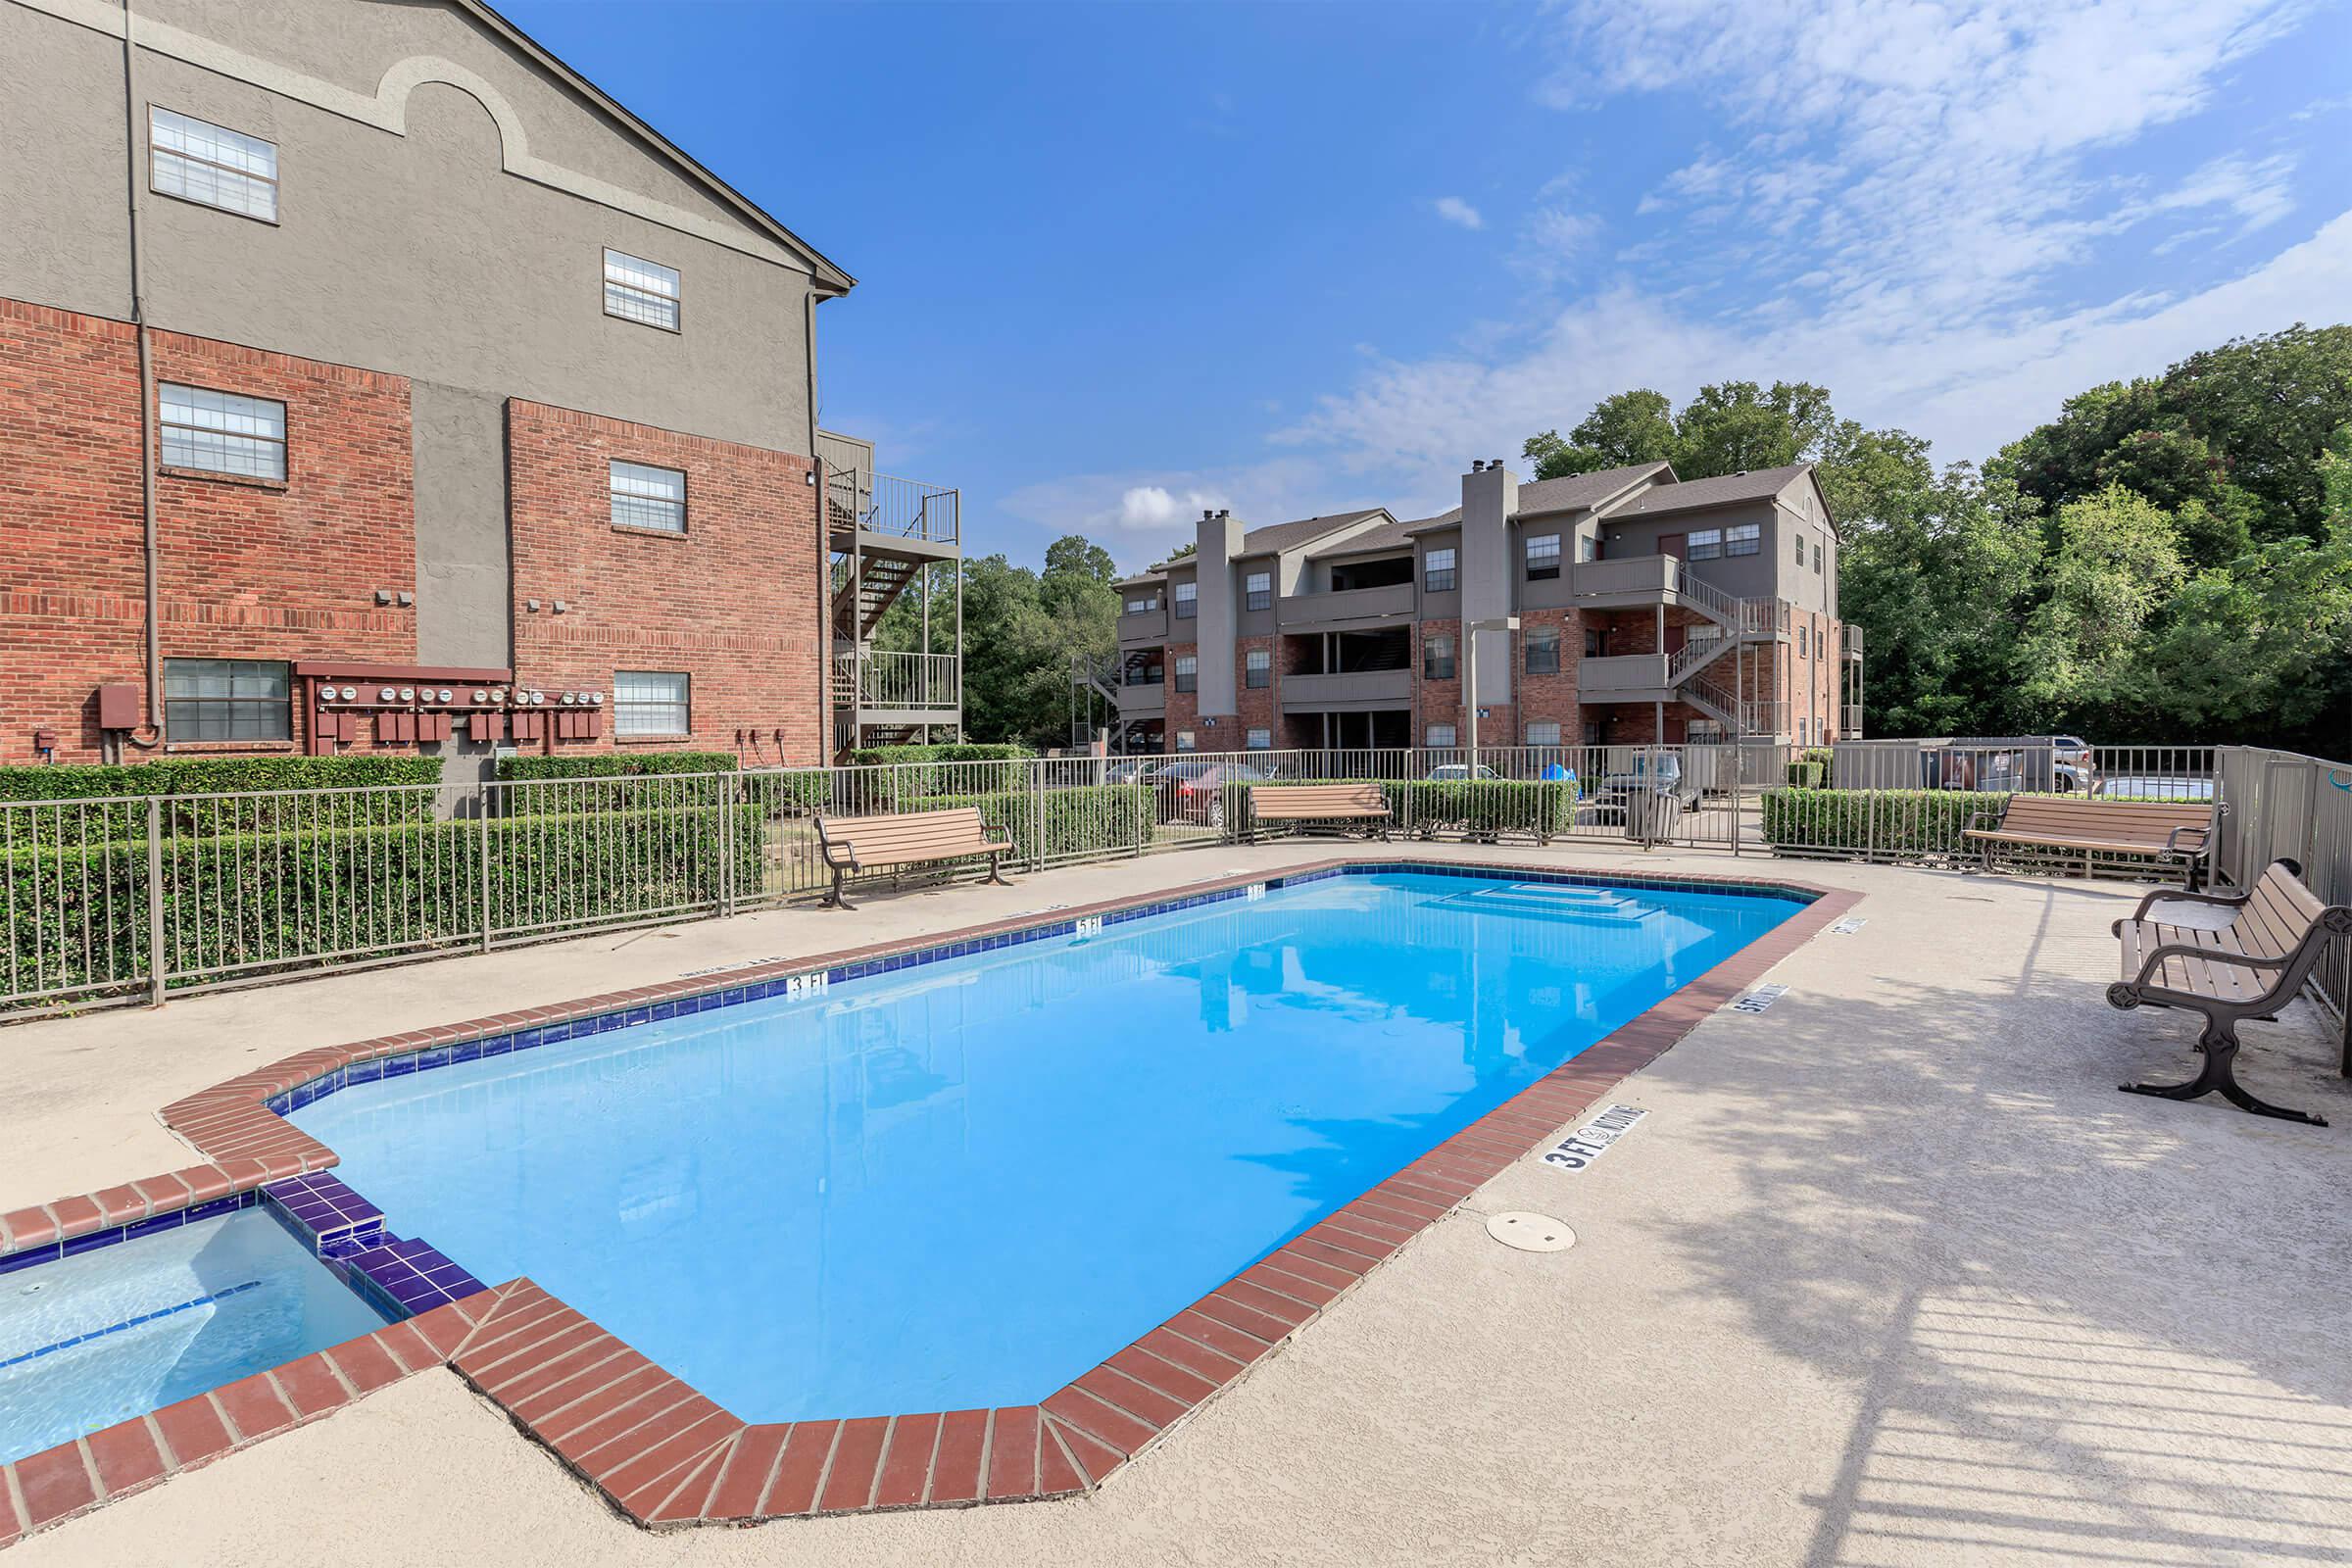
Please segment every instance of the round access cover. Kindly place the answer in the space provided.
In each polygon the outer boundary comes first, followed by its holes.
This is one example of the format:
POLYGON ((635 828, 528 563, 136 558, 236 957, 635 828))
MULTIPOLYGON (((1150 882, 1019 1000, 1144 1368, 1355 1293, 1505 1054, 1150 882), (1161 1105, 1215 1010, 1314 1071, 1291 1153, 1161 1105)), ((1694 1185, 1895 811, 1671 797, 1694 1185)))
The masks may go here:
POLYGON ((1514 1211, 1494 1214, 1488 1220, 1487 1229, 1494 1239, 1517 1250, 1534 1252, 1553 1252, 1566 1250, 1575 1244, 1574 1232, 1559 1220, 1541 1213, 1514 1211))

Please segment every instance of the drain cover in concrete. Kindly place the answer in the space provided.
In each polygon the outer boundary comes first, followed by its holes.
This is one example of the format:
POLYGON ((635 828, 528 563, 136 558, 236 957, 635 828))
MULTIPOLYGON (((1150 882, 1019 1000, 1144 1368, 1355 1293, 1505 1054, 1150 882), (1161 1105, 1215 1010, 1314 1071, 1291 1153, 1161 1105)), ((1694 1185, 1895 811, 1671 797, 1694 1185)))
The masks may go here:
POLYGON ((1493 1238, 1514 1249, 1534 1252, 1552 1252, 1565 1250, 1574 1245, 1574 1233, 1567 1225, 1551 1217, 1537 1212, 1499 1212, 1489 1219, 1487 1228, 1493 1238))

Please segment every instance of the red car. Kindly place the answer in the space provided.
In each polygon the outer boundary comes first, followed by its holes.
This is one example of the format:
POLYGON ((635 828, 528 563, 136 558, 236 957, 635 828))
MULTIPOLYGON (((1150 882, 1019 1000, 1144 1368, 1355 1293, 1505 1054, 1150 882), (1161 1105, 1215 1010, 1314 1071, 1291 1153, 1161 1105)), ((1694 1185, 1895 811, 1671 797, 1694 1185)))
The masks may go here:
POLYGON ((1221 829, 1226 821, 1224 795, 1226 785, 1267 782, 1275 776, 1269 771, 1247 764, 1206 760, 1172 762, 1160 768, 1152 778, 1157 798, 1160 822, 1185 821, 1221 829))

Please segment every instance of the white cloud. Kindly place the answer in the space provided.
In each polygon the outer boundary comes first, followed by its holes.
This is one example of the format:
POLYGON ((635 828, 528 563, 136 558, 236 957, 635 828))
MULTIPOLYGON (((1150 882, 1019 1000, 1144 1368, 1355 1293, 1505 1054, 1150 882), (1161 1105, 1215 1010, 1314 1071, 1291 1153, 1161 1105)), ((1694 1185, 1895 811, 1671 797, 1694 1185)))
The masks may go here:
POLYGON ((1197 521, 1202 510, 1228 509, 1251 527, 1353 507, 1390 504, 1391 497, 1371 481, 1349 482, 1335 473, 1332 462, 1286 456, 1227 468, 1148 475, 1105 473, 1075 474, 1029 484, 1004 498, 1003 508, 1048 539, 1069 532, 1085 533, 1109 548, 1123 568, 1136 568, 1164 557, 1167 551, 1194 538, 1197 521))
POLYGON ((1472 230, 1484 229, 1486 219, 1476 207, 1460 197, 1448 195, 1439 198, 1433 205, 1437 214, 1446 220, 1472 230))

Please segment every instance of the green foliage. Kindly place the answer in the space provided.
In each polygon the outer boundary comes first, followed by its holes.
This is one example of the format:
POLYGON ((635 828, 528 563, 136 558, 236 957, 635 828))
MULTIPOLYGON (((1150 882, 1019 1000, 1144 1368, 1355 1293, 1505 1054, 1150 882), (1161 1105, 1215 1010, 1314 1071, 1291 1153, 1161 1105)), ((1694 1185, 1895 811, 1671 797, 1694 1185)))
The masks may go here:
POLYGON ((628 751, 615 753, 507 757, 496 760, 496 777, 502 781, 621 777, 737 771, 740 764, 737 755, 727 752, 680 751, 628 751))
POLYGON ((1808 383, 1776 382, 1767 390, 1748 380, 1706 386, 1677 415, 1664 395, 1644 388, 1605 397, 1564 441, 1555 429, 1528 439, 1523 448, 1540 480, 1659 461, 1671 463, 1684 480, 1790 465, 1815 452, 1831 419, 1828 390, 1808 383))
POLYGON ((992 794, 1021 788, 1029 771, 1024 764, 1032 754, 1021 745, 959 743, 956 744, 889 746, 859 750, 849 755, 852 765, 886 768, 888 772, 845 779, 845 786, 856 793, 856 809, 885 810, 899 808, 901 803, 951 792, 992 794))
POLYGON ((1809 754, 1789 762, 1786 767, 1787 782, 1792 789, 1823 789, 1830 773, 1827 764, 1809 754))
POLYGON ((432 759, 360 754, 330 757, 289 756, 178 758, 115 765, 0 765, 0 802, 156 795, 172 796, 214 793, 439 783, 442 763, 432 759))
POLYGON ((1970 826, 1989 826, 2007 805, 2007 794, 1934 790, 1845 790, 1798 787, 1766 791, 1762 794, 1760 818, 1763 837, 1777 850, 1868 851, 1886 858, 1907 858, 1956 853, 1966 845, 1962 835, 1970 826))
MULTIPOLYGON (((167 973, 254 973, 298 966, 324 949, 363 958, 480 941, 484 823, 453 820, 171 839, 162 847, 162 924, 167 973)), ((494 817, 487 825, 492 924, 510 934, 581 926, 716 902, 720 896, 722 812, 702 808, 494 817)), ((7 927, 12 991, 143 984, 148 974, 147 844, 133 838, 0 851, 0 891, 22 914, 7 927)), ((761 886, 760 812, 746 806, 736 825, 735 887, 747 895, 761 886)))
POLYGON ((990 829, 1008 835, 1020 860, 1052 860, 1150 845, 1155 821, 1155 806, 1149 785, 1090 785, 1044 791, 1042 798, 1027 789, 924 798, 918 808, 935 809, 976 807, 990 829))
MULTIPOLYGON (((1475 837, 1523 832, 1544 839, 1568 833, 1574 824, 1581 788, 1576 780, 1545 781, 1450 779, 1443 780, 1379 781, 1395 831, 1407 829, 1423 836, 1439 831, 1458 831, 1475 837)), ((1231 832, 1253 832, 1248 783, 1228 783, 1222 788, 1225 818, 1231 832)), ((1364 780, 1287 779, 1273 789, 1305 784, 1360 783, 1364 780)))

